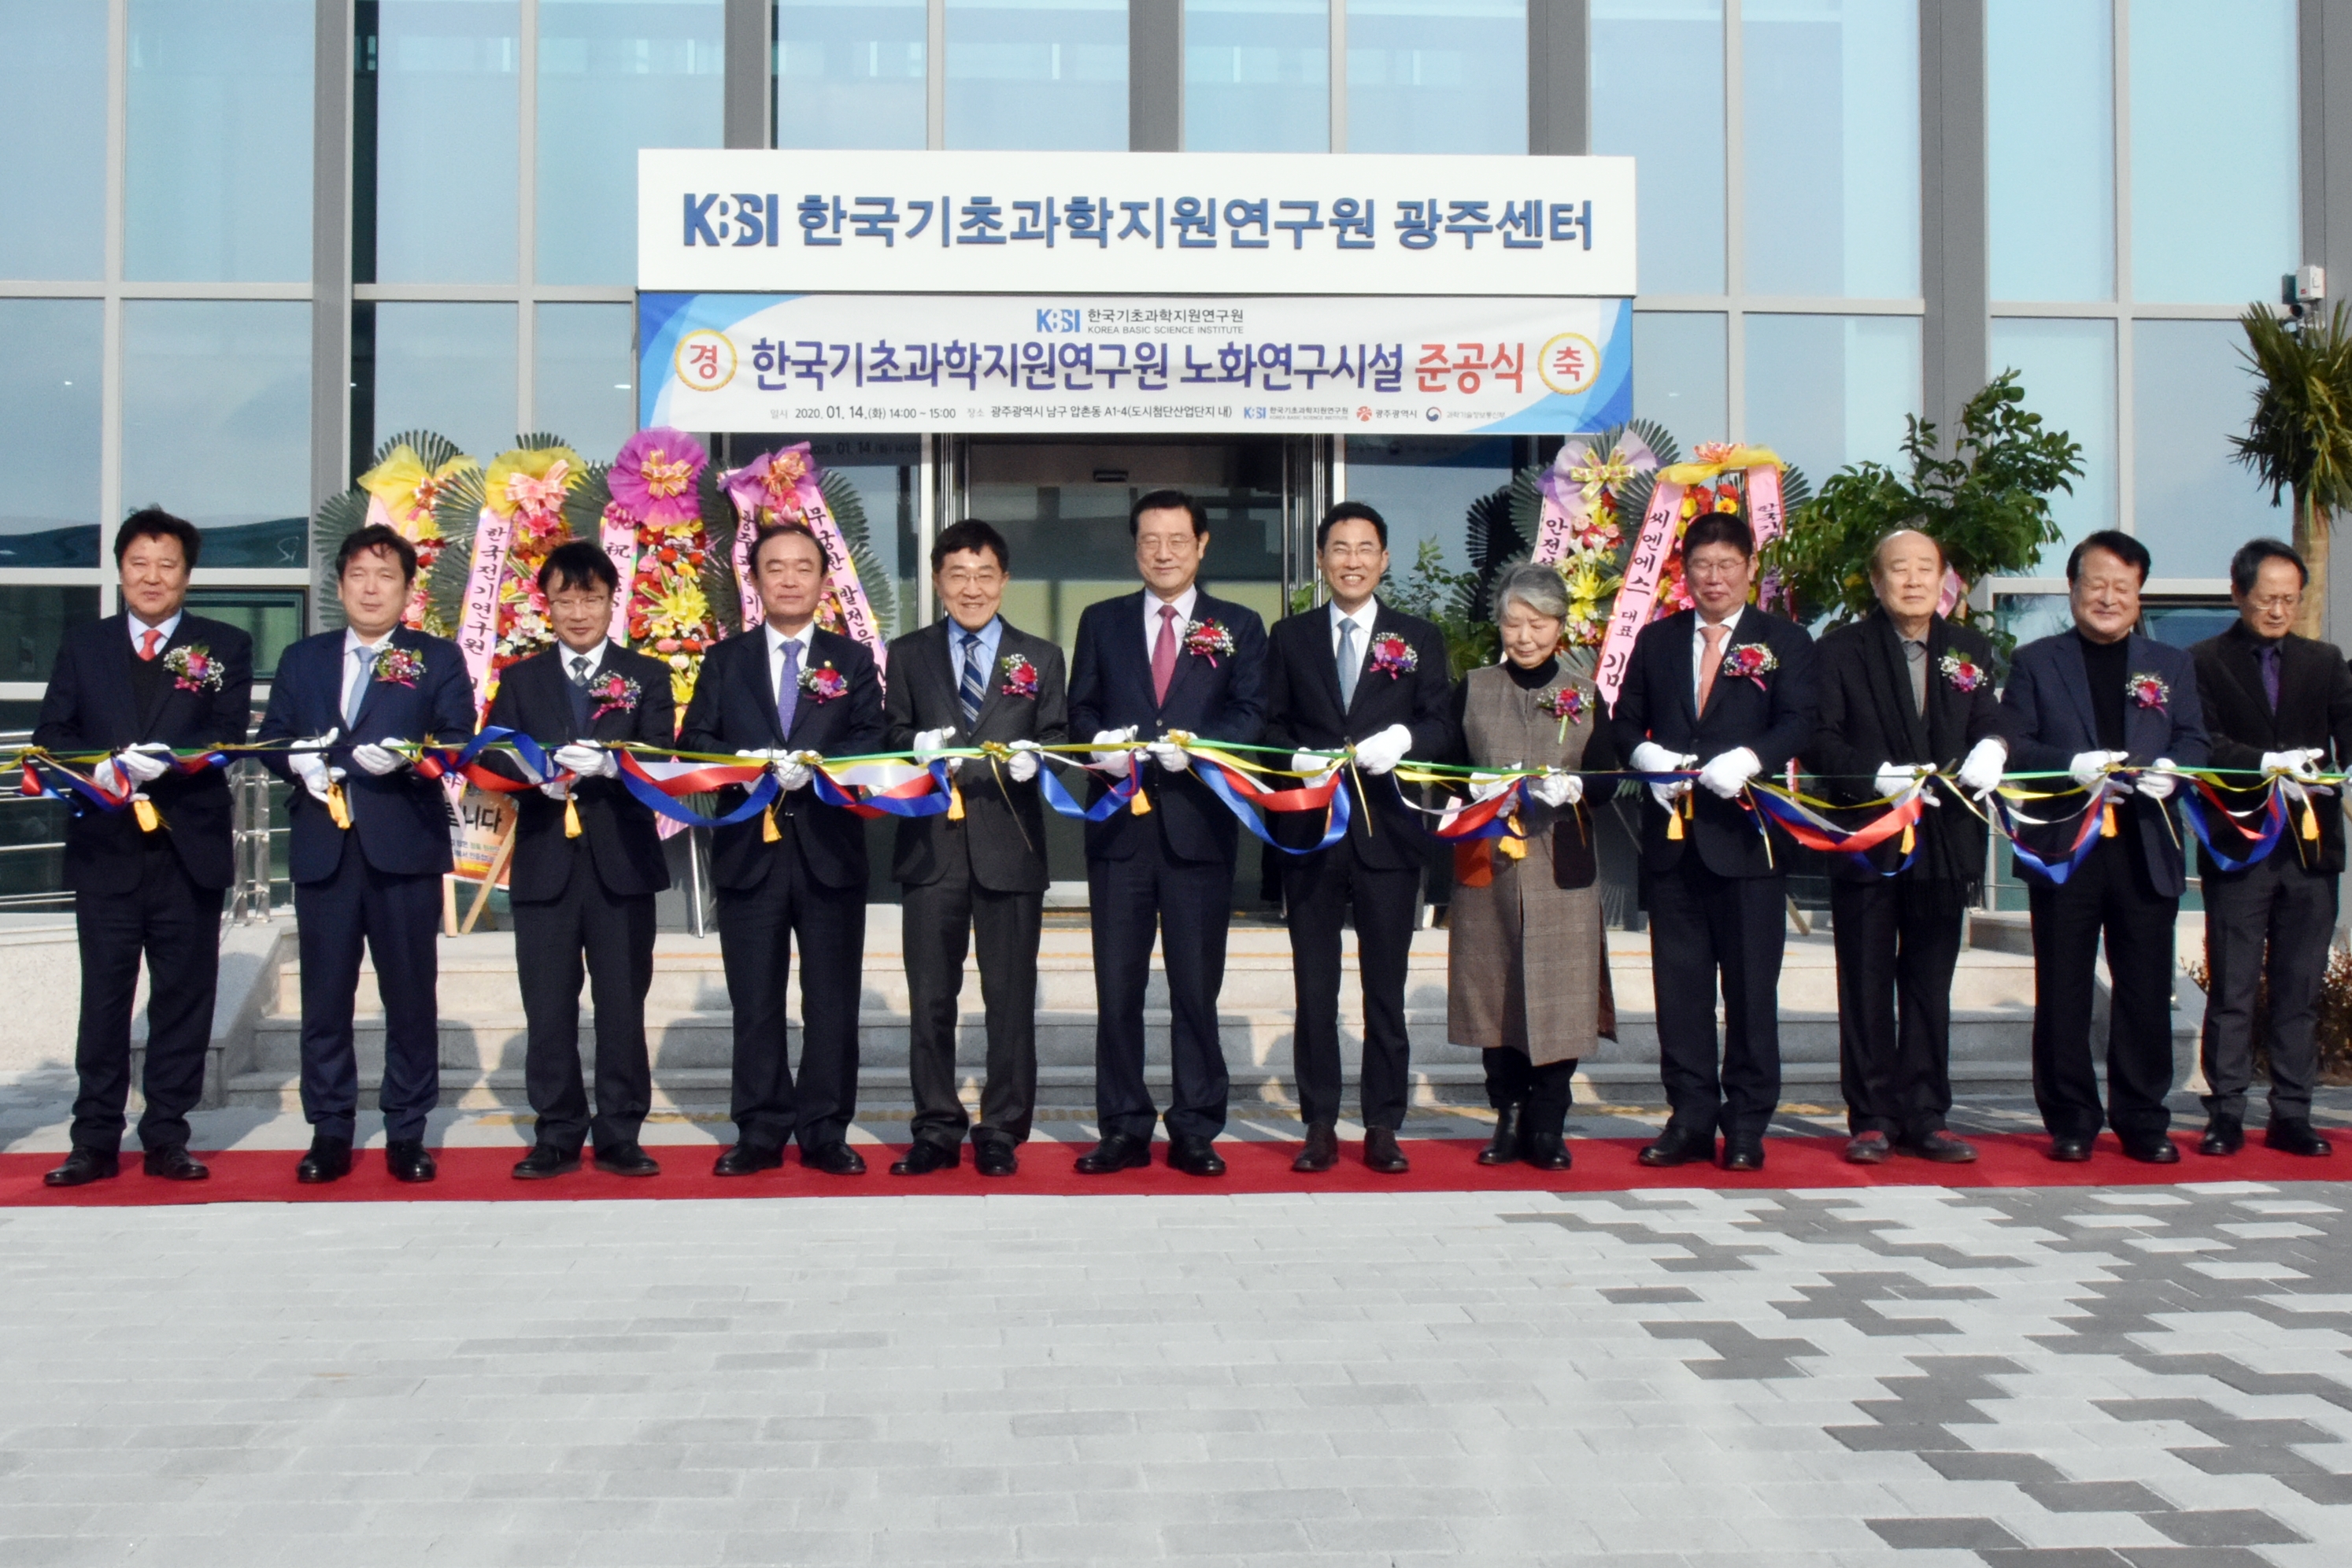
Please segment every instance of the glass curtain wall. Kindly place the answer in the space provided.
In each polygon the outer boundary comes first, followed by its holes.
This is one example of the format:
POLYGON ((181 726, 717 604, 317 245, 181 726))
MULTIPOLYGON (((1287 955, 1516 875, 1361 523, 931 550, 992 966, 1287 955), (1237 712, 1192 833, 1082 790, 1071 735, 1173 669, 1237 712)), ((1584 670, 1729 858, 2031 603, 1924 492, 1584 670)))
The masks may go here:
POLYGON ((2020 369, 2032 407, 2083 442, 2086 477, 2053 503, 2068 539, 2045 552, 2036 576, 2004 585, 2020 595, 2062 591, 2060 564, 2071 542, 2099 527, 2120 526, 2142 535, 2156 558, 2154 577, 2187 591, 2219 592, 2231 552, 2250 534, 2284 531, 2290 521, 2231 458, 2227 436, 2243 425, 2252 387, 2237 356, 2235 318, 2250 301, 2273 300, 2299 258, 2296 14, 2293 0, 2248 0, 2231 7, 2227 26, 2192 0, 1988 0, 1989 203, 1992 369, 2020 369))
POLYGON ((1741 439, 1769 445, 1817 482, 1850 461, 1891 459, 1921 393, 1919 38, 1915 0, 1744 0, 1732 14, 1721 0, 1593 0, 1590 54, 1593 152, 1640 159, 1642 278, 1634 326, 1636 413, 1667 426, 1686 450, 1698 440, 1741 439), (1669 80, 1671 110, 1661 113, 1660 83, 1669 80))

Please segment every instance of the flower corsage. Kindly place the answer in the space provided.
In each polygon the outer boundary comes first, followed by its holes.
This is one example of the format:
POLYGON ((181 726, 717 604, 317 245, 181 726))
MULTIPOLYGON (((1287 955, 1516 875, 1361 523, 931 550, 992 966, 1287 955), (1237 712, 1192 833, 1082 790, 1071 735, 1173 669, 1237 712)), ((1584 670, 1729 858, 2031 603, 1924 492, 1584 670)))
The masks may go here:
POLYGON ((2143 709, 2160 710, 2165 706, 2169 695, 2168 687, 2158 675, 2147 672, 2136 672, 2127 678, 2126 692, 2143 709))
POLYGON ((590 715, 592 722, 610 712, 634 713, 640 700, 642 692, 637 681, 616 674, 608 674, 591 683, 587 689, 588 699, 596 704, 590 715))
POLYGON ((815 702, 822 703, 847 695, 848 687, 845 677, 830 664, 804 669, 798 684, 815 702))
POLYGON ((1973 693, 1985 684, 1989 677, 1984 668, 1977 664, 1964 652, 1953 650, 1946 653, 1940 661, 1939 669, 1953 689, 1962 693, 1973 693))
POLYGON ((1719 677, 1742 678, 1754 681, 1761 690, 1764 686, 1761 677, 1778 668, 1778 662, 1769 647, 1760 643, 1748 643, 1727 648, 1721 657, 1718 671, 1719 677))
POLYGON ((1207 660, 1214 667, 1218 655, 1230 656, 1234 652, 1234 643, 1231 633, 1215 620, 1201 620, 1191 623, 1186 631, 1183 646, 1186 652, 1207 660))
POLYGON ((415 688, 425 672, 425 663, 421 657, 412 650, 391 646, 378 654, 374 667, 374 679, 379 682, 415 688))
POLYGON ((1572 686, 1564 686, 1541 694, 1536 700, 1540 710, 1559 720, 1559 739, 1564 741, 1568 730, 1581 720, 1591 710, 1591 700, 1581 689, 1572 686))
POLYGON ((164 658, 165 668, 173 675, 175 689, 195 692, 218 691, 222 687, 224 679, 219 662, 211 656, 207 647, 201 645, 189 645, 172 649, 164 658))
POLYGON ((1039 678, 1035 666, 1024 656, 1013 654, 1005 656, 1001 661, 1002 694, 1017 698, 1035 698, 1039 689, 1039 678))
POLYGON ((1406 639, 1394 634, 1386 634, 1372 638, 1370 650, 1370 665, 1372 669, 1385 673, 1393 680, 1417 669, 1418 653, 1406 639))

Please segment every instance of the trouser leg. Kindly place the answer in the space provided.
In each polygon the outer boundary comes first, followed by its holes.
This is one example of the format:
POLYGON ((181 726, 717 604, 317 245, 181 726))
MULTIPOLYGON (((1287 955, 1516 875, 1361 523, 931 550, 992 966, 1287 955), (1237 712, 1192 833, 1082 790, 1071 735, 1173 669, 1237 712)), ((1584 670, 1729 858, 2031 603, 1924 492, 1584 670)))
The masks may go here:
POLYGON ((369 869, 366 874, 367 939, 386 1019, 385 1064, 379 1097, 388 1141, 415 1141, 425 1136, 429 1115, 438 1105, 437 944, 441 913, 440 875, 398 875, 369 869))
POLYGON ((819 884, 798 867, 793 929, 803 957, 802 1014, 803 1047, 798 1085, 801 1117, 796 1137, 804 1152, 844 1141, 855 1117, 859 1057, 858 1016, 863 996, 860 977, 866 906, 865 887, 842 889, 819 884), (827 954, 822 971, 815 954, 827 954))
POLYGON ((71 1135, 72 1145, 111 1154, 119 1150, 124 1127, 131 1076, 131 1032, 145 927, 138 900, 116 894, 80 892, 75 900, 80 986, 76 1056, 78 1085, 71 1135))
POLYGON ((1572 1080, 1579 1063, 1574 1059, 1568 1059, 1530 1068, 1523 1134, 1530 1149, 1559 1142, 1564 1133, 1565 1119, 1572 1101, 1572 1080))
POLYGON ((1036 891, 999 892, 982 889, 973 894, 973 921, 987 1029, 987 1068, 975 1137, 1021 1143, 1031 1135, 1036 1099, 1037 1069, 1035 1004, 1044 893, 1036 891))
POLYGON ((2046 1129, 2054 1139, 2086 1139, 2095 1135, 2104 1119, 2089 1041, 2104 887, 2116 855, 2111 839, 2094 851, 2063 886, 2052 887, 2037 881, 2028 885, 2035 985, 2032 1058, 2035 1097, 2046 1129))
POLYGON ((1143 1013, 1159 911, 1155 852, 1148 847, 1126 860, 1097 859, 1088 862, 1090 912, 1097 1015, 1096 1059, 1097 1122, 1102 1134, 1150 1138, 1159 1114, 1146 1081, 1143 1013))
MULTIPOLYGON (((2323 988, 2337 912, 2338 883, 2336 875, 2306 871, 2298 864, 2287 864, 2278 873, 2279 892, 2270 910, 2269 978, 2270 1113, 2273 1119, 2308 1119, 2318 1067, 2315 1032, 2317 1005, 2323 988)), ((2283 847, 2270 858, 2283 859, 2287 852, 2283 847)))
POLYGON ((215 1005, 223 889, 200 888, 188 875, 175 854, 154 854, 142 882, 142 897, 148 904, 146 951, 150 983, 148 1038, 142 1088, 145 1103, 138 1127, 142 1146, 148 1151, 185 1145, 191 1137, 187 1116, 201 1101, 215 1005))
MULTIPOLYGON (((588 1136, 590 1110, 580 1058, 580 1001, 583 984, 581 870, 577 866, 565 891, 552 900, 513 902, 510 909, 519 969, 518 981, 526 1016, 525 1075, 527 1097, 537 1117, 536 1142, 575 1153, 588 1136)), ((600 1036, 604 1019, 597 1019, 600 1036)))
POLYGON ((753 1150, 777 1152, 793 1136, 799 1115, 787 1047, 786 998, 792 961, 792 884, 786 865, 791 850, 772 854, 768 876, 751 889, 718 890, 717 908, 722 958, 732 1017, 730 1119, 735 1122, 740 1142, 753 1150))
POLYGON ((361 849, 346 834, 336 870, 320 882, 295 885, 295 898, 300 977, 300 1094, 305 1117, 316 1136, 353 1140, 359 1088, 353 1030, 356 989, 367 935, 363 902, 367 871, 361 849))
POLYGON ((1217 1018, 1229 928, 1233 866, 1223 862, 1200 864, 1163 860, 1160 869, 1160 908, 1181 911, 1179 918, 1162 921, 1161 942, 1171 1005, 1171 1057, 1172 1089, 1166 1121, 1171 1135, 1213 1138, 1223 1128, 1228 1113, 1230 1084, 1217 1018))
POLYGON ((1719 956, 1715 922, 1707 906, 1717 895, 1721 879, 1709 877, 1699 864, 1696 848, 1686 846, 1678 865, 1653 879, 1650 888, 1653 968, 1662 1082, 1670 1109, 1670 1124, 1697 1138, 1711 1138, 1719 1125, 1721 1108, 1716 1003, 1719 956))
POLYGON ((1831 883, 1833 944, 1836 961, 1842 1087, 1852 1134, 1877 1132, 1892 1139, 1902 1132, 1897 1070, 1896 971, 1898 924, 1892 917, 1896 895, 1895 880, 1852 881, 1834 878, 1831 883))
POLYGON ((1365 1126, 1397 1131, 1403 1125, 1410 1092, 1410 1043, 1406 1016, 1406 990, 1419 879, 1418 869, 1390 870, 1359 866, 1353 871, 1352 906, 1358 939, 1360 978, 1366 1016, 1360 1096, 1365 1126))
POLYGON ((1963 934, 1964 893, 1956 883, 1916 880, 1904 883, 1896 900, 1901 935, 1895 964, 1900 1136, 1914 1142, 1944 1129, 1951 1103, 1949 1063, 1950 995, 1963 934))
POLYGON ((909 986, 909 1073, 914 1106, 909 1132, 913 1139, 951 1148, 961 1145, 970 1120, 961 1098, 957 1060, 960 996, 973 912, 973 889, 961 840, 949 840, 948 866, 934 883, 903 888, 901 922, 905 968, 909 986))
POLYGON ((2200 1064, 2209 1087, 2201 1101, 2210 1114, 2243 1118, 2252 1071, 2252 1032, 2264 977, 2264 960, 2278 889, 2273 855, 2238 874, 2204 876, 2200 883, 2205 915, 2207 998, 2200 1037, 2200 1064))
POLYGON ((1715 938, 1721 964, 1726 1024, 1721 1077, 1723 1091, 1722 1125, 1726 1138, 1752 1142, 1761 1140, 1780 1102, 1780 1068, 1778 1029, 1778 994, 1785 937, 1786 881, 1777 875, 1761 878, 1719 879, 1719 895, 1710 902, 1717 915, 1715 938))
POLYGON ((1494 1047, 1481 1051, 1486 1088, 1490 1106, 1498 1110, 1528 1100, 1530 1090, 1532 1066, 1525 1051, 1509 1047, 1494 1047))
POLYGON ((1309 1125, 1335 1123, 1340 1110, 1342 1069, 1338 1012, 1343 966, 1341 927, 1349 888, 1353 855, 1345 842, 1331 848, 1294 859, 1286 868, 1286 921, 1293 951, 1295 1006, 1294 1064, 1302 1121, 1309 1125))
POLYGON ((598 885, 583 910, 583 934, 594 1015, 595 1105, 590 1131, 593 1146, 600 1151, 638 1140, 650 1108, 651 1082, 649 1049, 645 1027, 645 1004, 653 976, 656 912, 654 895, 613 895, 598 885))
POLYGON ((2107 1052, 2108 1121, 2119 1136, 2135 1140, 2161 1136, 2169 1126, 2167 1100, 2174 1078, 2171 1007, 2178 899, 2157 895, 2148 885, 2144 863, 2135 843, 2129 874, 2110 877, 2102 915, 2112 997, 2107 1052))

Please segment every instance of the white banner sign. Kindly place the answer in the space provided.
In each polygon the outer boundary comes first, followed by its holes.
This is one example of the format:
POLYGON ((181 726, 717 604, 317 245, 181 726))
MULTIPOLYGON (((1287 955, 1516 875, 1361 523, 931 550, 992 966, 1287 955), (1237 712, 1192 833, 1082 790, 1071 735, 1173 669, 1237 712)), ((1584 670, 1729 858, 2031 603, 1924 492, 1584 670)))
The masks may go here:
POLYGON ((1266 153, 647 150, 639 152, 638 287, 659 291, 1346 294, 1632 297, 1636 291, 1634 160, 1628 157, 1266 153))
POLYGON ((740 432, 915 429, 956 432, 1202 430, 1576 433, 1601 430, 1632 416, 1631 302, 1627 300, 1293 297, 1207 298, 675 294, 639 296, 641 425, 740 432))

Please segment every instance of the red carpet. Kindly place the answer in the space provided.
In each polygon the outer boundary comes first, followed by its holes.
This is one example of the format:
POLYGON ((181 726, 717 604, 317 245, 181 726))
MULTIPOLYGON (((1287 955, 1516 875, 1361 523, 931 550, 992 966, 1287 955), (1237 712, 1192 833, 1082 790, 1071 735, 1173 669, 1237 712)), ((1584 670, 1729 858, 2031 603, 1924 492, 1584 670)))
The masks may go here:
POLYGON ((2057 1164, 2045 1159, 2042 1136, 2002 1133, 1971 1135, 1982 1156, 1974 1165, 1941 1166, 1902 1156, 1874 1169, 1843 1163, 1841 1137, 1772 1138, 1764 1173, 1734 1176, 1703 1164, 1654 1172, 1636 1163, 1641 1139, 1572 1140, 1576 1167, 1555 1174, 1519 1165, 1482 1168, 1472 1160, 1481 1140, 1407 1140, 1412 1171, 1402 1177, 1378 1177, 1357 1162, 1358 1146, 1343 1144, 1341 1166, 1319 1177, 1292 1173, 1295 1143, 1226 1141, 1219 1146, 1231 1169, 1223 1180, 1202 1180, 1171 1171, 1163 1163, 1110 1177, 1077 1177, 1070 1164, 1085 1144, 1032 1144, 1024 1149, 1021 1173, 1010 1179, 982 1180, 968 1163, 923 1178, 893 1178, 886 1171, 897 1150, 862 1145, 870 1171, 860 1179, 808 1173, 793 1154, 781 1171, 724 1181, 709 1174, 715 1145, 652 1146, 665 1173, 652 1179, 625 1179, 590 1169, 554 1181, 519 1183, 508 1174, 521 1148, 454 1148, 438 1152, 440 1180, 419 1187, 392 1182, 378 1150, 363 1150, 350 1178, 321 1187, 302 1187, 292 1179, 299 1151, 232 1151, 203 1154, 214 1175, 199 1184, 148 1179, 128 1154, 120 1177, 70 1191, 47 1190, 40 1178, 61 1156, 27 1153, 0 1155, 0 1207, 150 1205, 241 1202, 564 1201, 599 1199, 883 1197, 920 1194, 1046 1195, 1524 1191, 1612 1192, 1649 1188, 1777 1189, 1888 1185, 2075 1186, 2352 1179, 2352 1159, 2305 1159, 2273 1152, 2253 1142, 2233 1159, 2204 1159, 2184 1139, 2182 1163, 2158 1168, 2125 1159, 2107 1137, 2090 1163, 2057 1164))

